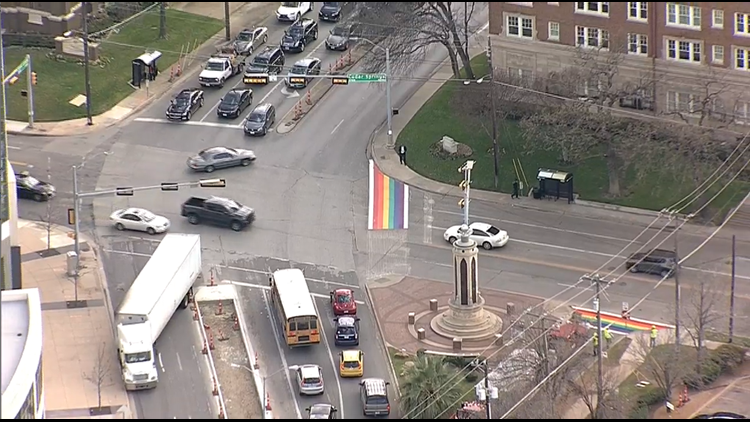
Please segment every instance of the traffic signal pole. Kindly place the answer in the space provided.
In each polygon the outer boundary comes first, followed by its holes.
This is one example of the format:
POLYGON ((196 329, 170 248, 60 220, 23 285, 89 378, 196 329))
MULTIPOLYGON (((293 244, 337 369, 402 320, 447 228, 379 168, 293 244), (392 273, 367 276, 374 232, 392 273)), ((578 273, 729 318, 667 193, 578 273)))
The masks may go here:
POLYGON ((33 72, 32 64, 32 60, 30 55, 26 55, 26 60, 28 64, 27 73, 27 84, 28 116, 28 127, 33 129, 34 125, 34 104, 33 87, 36 82, 36 73, 33 72))

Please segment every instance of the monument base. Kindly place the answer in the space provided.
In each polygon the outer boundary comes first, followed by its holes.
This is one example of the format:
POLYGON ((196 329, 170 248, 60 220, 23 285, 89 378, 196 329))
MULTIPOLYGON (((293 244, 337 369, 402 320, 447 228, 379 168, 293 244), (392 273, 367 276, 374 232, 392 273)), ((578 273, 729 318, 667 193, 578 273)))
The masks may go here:
POLYGON ((484 309, 484 300, 480 295, 478 303, 471 305, 464 305, 456 304, 454 299, 451 299, 448 304, 449 308, 448 310, 434 317, 430 322, 430 328, 437 334, 443 337, 452 339, 457 337, 467 341, 479 341, 491 338, 502 331, 502 321, 499 316, 484 309))

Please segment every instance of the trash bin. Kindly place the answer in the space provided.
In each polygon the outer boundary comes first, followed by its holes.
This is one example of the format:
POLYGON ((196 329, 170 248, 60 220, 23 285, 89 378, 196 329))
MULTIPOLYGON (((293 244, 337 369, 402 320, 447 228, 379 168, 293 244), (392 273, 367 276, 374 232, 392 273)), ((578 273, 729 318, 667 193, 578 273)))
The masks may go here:
POLYGON ((78 259, 76 252, 72 251, 66 252, 67 274, 70 278, 71 277, 75 276, 77 272, 77 267, 78 259))

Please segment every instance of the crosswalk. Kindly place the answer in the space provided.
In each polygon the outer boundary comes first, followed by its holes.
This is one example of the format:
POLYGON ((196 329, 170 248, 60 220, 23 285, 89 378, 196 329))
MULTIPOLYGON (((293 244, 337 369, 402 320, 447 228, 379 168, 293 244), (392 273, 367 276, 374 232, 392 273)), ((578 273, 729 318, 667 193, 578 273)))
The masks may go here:
POLYGON ((171 125, 177 125, 198 126, 218 128, 222 128, 239 130, 243 130, 243 125, 239 124, 219 123, 211 122, 189 121, 175 122, 164 119, 156 118, 150 118, 143 117, 134 119, 135 122, 147 123, 151 123, 171 125))

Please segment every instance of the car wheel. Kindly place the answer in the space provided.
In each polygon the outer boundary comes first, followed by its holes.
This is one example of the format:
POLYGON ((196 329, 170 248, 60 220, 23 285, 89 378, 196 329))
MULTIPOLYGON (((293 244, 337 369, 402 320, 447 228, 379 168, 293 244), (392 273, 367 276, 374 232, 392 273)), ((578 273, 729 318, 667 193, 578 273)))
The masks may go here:
POLYGON ((209 165, 210 166, 205 167, 204 171, 207 173, 212 173, 214 171, 214 167, 209 165))
POLYGON ((457 238, 452 236, 448 239, 448 240, 450 244, 454 244, 456 242, 457 238))
POLYGON ((156 233, 156 232, 152 227, 148 227, 147 230, 146 230, 149 235, 155 235, 156 233))
POLYGON ((191 224, 196 225, 200 223, 200 218, 195 214, 189 214, 188 217, 188 222, 191 224))
POLYGON ((125 229, 124 225, 121 223, 117 223, 115 226, 115 228, 119 231, 124 231, 125 229))
POLYGON ((246 54, 248 57, 252 55, 253 53, 253 47, 251 46, 248 50, 246 54))
POLYGON ((219 83, 219 87, 222 88, 224 87, 225 81, 224 79, 221 79, 219 83))
POLYGON ((630 267, 629 270, 632 273, 638 273, 638 271, 637 266, 634 265, 630 267))
POLYGON ((664 278, 668 277, 671 273, 671 271, 666 270, 662 270, 660 274, 662 278, 664 278))
POLYGON ((313 34, 313 40, 317 40, 318 38, 318 31, 315 31, 313 34))
POLYGON ((268 35, 264 35, 262 43, 263 42, 264 44, 267 43, 268 37, 268 35))
POLYGON ((243 159, 241 162, 242 167, 243 166, 247 166, 250 165, 251 161, 250 159, 243 159))
POLYGON ((191 120, 192 116, 192 111, 188 111, 187 116, 186 114, 186 119, 187 121, 191 120))
POLYGON ((240 222, 236 221, 235 221, 231 223, 230 227, 233 231, 238 232, 242 230, 243 226, 240 222))
POLYGON ((305 48, 305 43, 301 43, 300 50, 300 52, 304 52, 305 48))
POLYGON ((492 249, 492 245, 488 242, 484 242, 482 245, 485 250, 490 250, 492 249))
POLYGON ((37 202, 41 202, 43 200, 43 196, 40 194, 34 194, 33 196, 33 200, 37 202))
POLYGON ((204 101, 204 98, 201 98, 199 101, 199 107, 203 107, 204 103, 205 99, 204 101))

